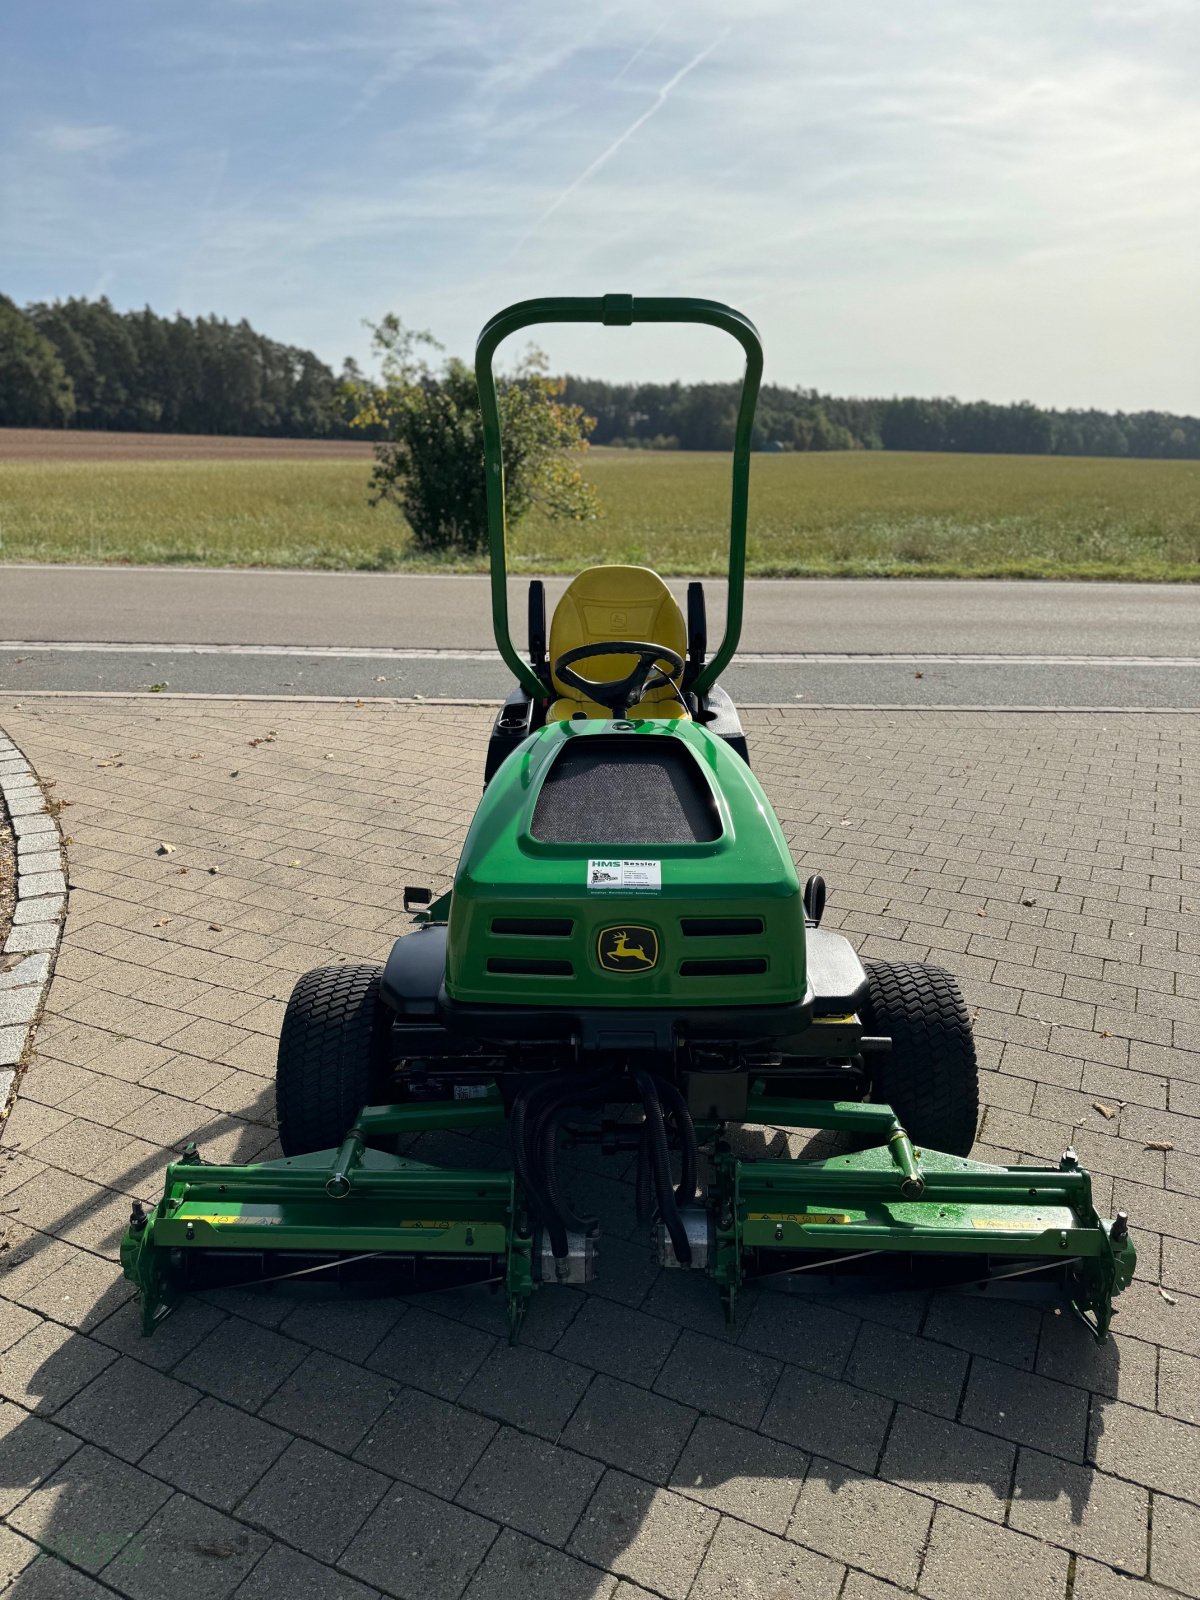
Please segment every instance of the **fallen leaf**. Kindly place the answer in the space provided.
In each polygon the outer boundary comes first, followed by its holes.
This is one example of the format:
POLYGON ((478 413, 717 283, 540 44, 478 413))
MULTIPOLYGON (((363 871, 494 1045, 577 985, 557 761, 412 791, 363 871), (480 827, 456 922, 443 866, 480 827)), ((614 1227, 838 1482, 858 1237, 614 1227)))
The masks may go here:
POLYGON ((1036 905, 1036 899, 1032 898, 1024 898, 1022 901, 1022 905, 1026 907, 1032 907, 1036 905))
POLYGON ((1103 1116, 1107 1120, 1113 1119, 1117 1114, 1115 1109, 1101 1102, 1093 1102, 1093 1108, 1103 1116))
POLYGON ((1159 1294, 1167 1304, 1174 1306, 1178 1304, 1178 1300, 1164 1289, 1160 1287, 1159 1294))
POLYGON ((217 875, 220 871, 220 867, 217 865, 210 865, 208 869, 207 868, 209 875, 217 875))
POLYGON ((156 921, 153 925, 156 928, 162 928, 168 925, 170 921, 170 918, 164 916, 156 921))
POLYGON ((1100 1037, 1104 1038, 1108 1038, 1112 1036, 1109 1030, 1104 1030, 1100 1033, 1100 1037))
POLYGON ((1172 1142, 1168 1141, 1150 1141, 1145 1143, 1143 1148, 1148 1151, 1157 1151, 1166 1152, 1173 1151, 1174 1147, 1172 1142))
POLYGON ((230 772, 230 777, 234 778, 239 777, 240 769, 235 769, 230 772))
POLYGON ((178 875, 187 875, 190 870, 185 867, 178 869, 178 875))
POLYGON ((165 842, 160 842, 156 850, 156 854, 163 856, 175 853, 176 847, 172 844, 165 842))
POLYGON ((154 693, 163 693, 168 687, 168 683, 164 682, 156 683, 149 685, 149 692, 154 693))
POLYGON ((976 915, 980 917, 985 917, 986 913, 985 909, 981 908, 977 908, 976 915))
POLYGON ((238 1553, 238 1547, 232 1543, 224 1543, 214 1540, 202 1540, 192 1541, 190 1548, 199 1556, 216 1560, 226 1560, 238 1553))
POLYGON ((360 708, 364 707, 365 701, 361 699, 355 700, 355 707, 360 708))
POLYGON ((209 931, 223 931, 222 925, 220 925, 213 923, 209 923, 209 931))
POLYGON ((298 858, 288 863, 289 867, 296 868, 301 867, 301 862, 298 858))
POLYGON ((914 679, 923 679, 924 674, 920 670, 914 673, 914 679))

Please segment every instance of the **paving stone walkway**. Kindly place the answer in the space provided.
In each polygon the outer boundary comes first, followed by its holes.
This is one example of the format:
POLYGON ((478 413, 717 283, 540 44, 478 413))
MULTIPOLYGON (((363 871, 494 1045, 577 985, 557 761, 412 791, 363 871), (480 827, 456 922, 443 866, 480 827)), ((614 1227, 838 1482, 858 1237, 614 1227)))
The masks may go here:
POLYGON ((604 1275, 591 1291, 540 1290, 522 1346, 504 1342, 500 1302, 483 1292, 345 1303, 241 1292, 196 1298, 144 1341, 115 1259, 131 1196, 156 1199, 166 1159, 192 1137, 213 1157, 244 1160, 273 1153, 272 1062, 283 1003, 298 973, 329 960, 381 959, 401 925, 404 882, 447 883, 479 790, 487 710, 143 700, 6 704, 0 722, 61 800, 71 889, 65 936, 42 1025, 0 1153, 0 1587, 15 1597, 357 1600, 380 1593, 406 1600, 637 1600, 881 1600, 904 1591, 944 1600, 1150 1600, 1151 1590, 1200 1596, 1200 723, 1193 717, 756 712, 751 751, 804 871, 824 869, 832 890, 828 915, 871 956, 941 960, 963 978, 981 1047, 986 1107, 978 1150, 1008 1161, 1055 1159, 1070 1141, 1095 1175, 1100 1206, 1128 1209, 1140 1252, 1138 1277, 1102 1350, 1064 1314, 1022 1303, 908 1293, 818 1301, 760 1292, 727 1329, 708 1281, 653 1269, 635 1232, 626 1174, 584 1167, 576 1177, 605 1221, 604 1275))

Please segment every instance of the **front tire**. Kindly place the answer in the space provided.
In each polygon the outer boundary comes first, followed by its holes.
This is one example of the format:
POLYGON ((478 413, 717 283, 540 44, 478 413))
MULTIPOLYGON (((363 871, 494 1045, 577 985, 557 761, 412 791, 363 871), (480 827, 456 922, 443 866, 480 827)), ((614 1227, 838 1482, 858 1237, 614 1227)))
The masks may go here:
POLYGON ((286 1157, 335 1147, 342 1141, 364 1105, 373 1103, 387 1063, 386 1044, 390 1015, 380 1000, 381 966, 361 965, 317 968, 301 976, 289 999, 281 1030, 276 1069, 276 1102, 280 1143, 286 1157))
POLYGON ((870 1033, 891 1037, 891 1051, 872 1058, 871 1100, 892 1107, 914 1144, 954 1155, 968 1156, 975 1138, 979 1113, 978 1068, 969 1017, 956 978, 940 967, 916 963, 865 963, 870 998, 863 1021, 870 1033))

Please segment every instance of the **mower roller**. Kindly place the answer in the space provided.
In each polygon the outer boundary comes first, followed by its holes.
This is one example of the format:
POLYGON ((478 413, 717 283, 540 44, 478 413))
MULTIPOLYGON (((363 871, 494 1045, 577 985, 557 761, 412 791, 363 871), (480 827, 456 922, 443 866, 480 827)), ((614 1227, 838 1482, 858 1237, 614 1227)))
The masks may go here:
POLYGON ((251 1165, 211 1165, 192 1146, 168 1169, 163 1199, 149 1212, 136 1204, 121 1248, 125 1275, 138 1286, 147 1333, 189 1288, 307 1280, 402 1291, 467 1283, 503 1285, 513 1338, 539 1284, 588 1284, 599 1268, 598 1223, 574 1211, 561 1165, 564 1147, 593 1143, 633 1168, 633 1203, 661 1266, 709 1272, 730 1315, 742 1287, 757 1280, 903 1279, 932 1285, 1054 1284, 1102 1341, 1136 1259, 1125 1216, 1098 1217, 1088 1176, 1069 1149, 1056 1167, 1003 1167, 969 1159, 978 1117, 977 1067, 969 1020, 955 979, 937 966, 861 961, 846 937, 821 927, 826 885, 814 875, 802 889, 786 838, 752 770, 738 712, 717 680, 735 652, 741 628, 752 425, 763 360, 758 335, 746 317, 714 301, 612 296, 525 301, 494 316, 479 338, 476 367, 483 418, 493 620, 498 649, 517 679, 487 742, 484 790, 449 891, 404 890, 416 926, 396 941, 385 964, 320 968, 299 979, 282 1022, 276 1088, 282 1158, 251 1165), (725 634, 710 657, 702 586, 689 585, 686 618, 661 578, 640 566, 592 566, 571 582, 547 627, 543 585, 530 584, 528 652, 514 645, 508 616, 503 457, 493 355, 504 337, 543 322, 704 324, 733 335, 746 355, 735 435, 725 634), (737 1125, 839 1134, 842 1152, 815 1158, 747 1154, 737 1125), (478 1133, 479 1168, 429 1164, 411 1154, 423 1133, 478 1133))

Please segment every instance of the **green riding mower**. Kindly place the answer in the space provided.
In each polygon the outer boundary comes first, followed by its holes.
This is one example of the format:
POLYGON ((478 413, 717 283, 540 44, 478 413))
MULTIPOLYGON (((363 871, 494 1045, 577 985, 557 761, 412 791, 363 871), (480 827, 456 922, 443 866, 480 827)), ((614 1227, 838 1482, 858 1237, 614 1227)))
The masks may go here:
POLYGON ((163 1199, 149 1212, 136 1205, 121 1249, 125 1273, 139 1288, 147 1333, 188 1289, 305 1279, 404 1292, 460 1282, 503 1285, 513 1337, 539 1284, 587 1284, 598 1270, 597 1222, 574 1211, 562 1169, 565 1147, 592 1142, 637 1171, 631 1197, 662 1267, 710 1273, 731 1315, 739 1290, 758 1279, 902 1276, 932 1285, 1055 1284, 1101 1340, 1136 1260, 1125 1217, 1099 1218, 1087 1174, 1069 1149, 1056 1167, 1005 1167, 969 1160, 978 1114, 977 1069, 969 1019, 955 979, 934 965, 861 961, 846 938, 821 926, 826 886, 816 875, 802 889, 788 844, 751 766, 739 714, 718 680, 736 650, 741 626, 752 422, 763 360, 757 333, 746 317, 714 301, 616 296, 525 301, 492 318, 478 341, 477 372, 484 427, 494 626, 499 651, 517 679, 487 742, 484 790, 450 891, 405 890, 417 926, 397 940, 384 966, 323 967, 301 978, 286 1009, 277 1063, 280 1160, 215 1166, 192 1147, 168 1169, 163 1199), (735 444, 724 638, 710 655, 701 585, 689 585, 686 617, 660 577, 638 566, 593 566, 568 585, 547 628, 543 585, 530 585, 528 652, 514 645, 508 615, 503 462, 493 356, 503 338, 538 322, 698 323, 732 334, 746 355, 735 444), (737 1124, 839 1133, 842 1152, 807 1159, 738 1153, 737 1124), (474 1169, 414 1159, 415 1134, 499 1129, 474 1169))

